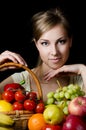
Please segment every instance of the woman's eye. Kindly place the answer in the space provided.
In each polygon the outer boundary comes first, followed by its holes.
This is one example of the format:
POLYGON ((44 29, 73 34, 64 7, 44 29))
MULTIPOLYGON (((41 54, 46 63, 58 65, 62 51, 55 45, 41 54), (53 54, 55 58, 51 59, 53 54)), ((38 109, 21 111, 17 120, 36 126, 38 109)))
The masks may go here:
POLYGON ((40 43, 44 46, 48 46, 48 44, 49 43, 45 42, 40 43))
POLYGON ((65 44, 67 40, 66 39, 64 40, 59 40, 58 43, 63 44, 65 44))

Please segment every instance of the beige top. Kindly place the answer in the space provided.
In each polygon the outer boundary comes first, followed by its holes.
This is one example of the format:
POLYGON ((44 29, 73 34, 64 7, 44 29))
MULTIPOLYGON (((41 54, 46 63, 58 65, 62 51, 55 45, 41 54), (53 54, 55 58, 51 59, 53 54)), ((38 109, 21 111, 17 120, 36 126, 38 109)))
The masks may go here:
MULTIPOLYGON (((23 79, 25 81, 25 85, 24 83, 23 86, 25 89, 30 91, 30 76, 28 72, 26 71, 21 71, 23 72, 15 73, 13 74, 12 77, 14 81, 15 82, 20 83, 23 79)), ((74 83, 72 84, 76 84, 76 83, 81 86, 81 89, 84 89, 82 78, 80 75, 76 75, 78 76, 70 76, 70 79, 69 84, 74 83)))

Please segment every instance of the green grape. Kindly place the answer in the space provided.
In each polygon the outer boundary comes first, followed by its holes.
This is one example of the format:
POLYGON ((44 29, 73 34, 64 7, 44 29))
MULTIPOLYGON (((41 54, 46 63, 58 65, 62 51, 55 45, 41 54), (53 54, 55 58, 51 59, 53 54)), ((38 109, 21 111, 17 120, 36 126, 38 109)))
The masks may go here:
POLYGON ((65 96, 64 92, 62 90, 59 94, 60 98, 64 98, 65 96))
POLYGON ((77 89, 76 91, 75 87, 72 88, 73 93, 77 93, 77 89))
POLYGON ((68 89, 72 89, 74 85, 75 84, 69 84, 68 87, 68 89))
POLYGON ((68 91, 67 92, 72 95, 74 93, 73 90, 74 89, 68 89, 68 91))
POLYGON ((76 97, 75 93, 73 96, 72 94, 70 99, 72 100, 76 97))
POLYGON ((57 101, 60 97, 60 94, 59 93, 55 93, 54 96, 54 97, 57 101))
POLYGON ((78 97, 78 93, 73 94, 76 96, 74 97, 78 97))
POLYGON ((47 94, 47 98, 50 98, 54 96, 54 92, 50 92, 47 94))
POLYGON ((64 86, 62 90, 64 91, 62 92, 66 92, 68 90, 67 86, 64 86))
POLYGON ((51 97, 52 98, 48 98, 46 102, 47 105, 52 104, 54 104, 55 100, 55 99, 51 97))
POLYGON ((65 106, 63 109, 64 114, 67 115, 69 114, 68 110, 68 106, 65 106))
POLYGON ((81 87, 77 84, 74 85, 74 86, 77 91, 80 91, 81 89, 81 87))
POLYGON ((71 97, 71 95, 67 92, 65 92, 65 97, 66 99, 70 99, 71 97))
POLYGON ((67 107, 70 102, 70 100, 67 100, 66 103, 67 107))
POLYGON ((81 90, 80 92, 80 96, 85 96, 85 92, 81 90))

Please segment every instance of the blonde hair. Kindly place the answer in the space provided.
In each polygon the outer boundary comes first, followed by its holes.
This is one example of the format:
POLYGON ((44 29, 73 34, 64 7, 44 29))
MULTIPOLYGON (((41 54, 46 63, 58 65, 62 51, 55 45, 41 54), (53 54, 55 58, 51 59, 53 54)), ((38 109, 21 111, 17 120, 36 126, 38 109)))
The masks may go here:
POLYGON ((66 29, 68 36, 71 36, 71 31, 69 23, 67 19, 66 20, 66 15, 64 15, 63 11, 59 8, 53 8, 55 9, 51 9, 46 11, 39 12, 34 15, 33 16, 31 20, 32 24, 33 38, 34 39, 37 41, 41 36, 41 35, 55 26, 59 24, 62 24, 65 29, 66 29))

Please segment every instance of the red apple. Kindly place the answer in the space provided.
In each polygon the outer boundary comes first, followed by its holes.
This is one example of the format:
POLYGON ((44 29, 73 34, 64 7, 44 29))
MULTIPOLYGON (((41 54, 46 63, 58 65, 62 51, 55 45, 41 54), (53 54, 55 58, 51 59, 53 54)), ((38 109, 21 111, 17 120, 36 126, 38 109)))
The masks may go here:
POLYGON ((77 97, 72 100, 70 102, 68 106, 68 110, 70 114, 81 116, 86 116, 86 97, 77 97))
POLYGON ((59 125, 53 125, 47 124, 41 129, 44 130, 62 130, 61 126, 59 125))
POLYGON ((83 120, 80 116, 72 115, 68 115, 68 118, 67 116, 66 120, 63 125, 62 130, 86 130, 86 125, 83 120))

